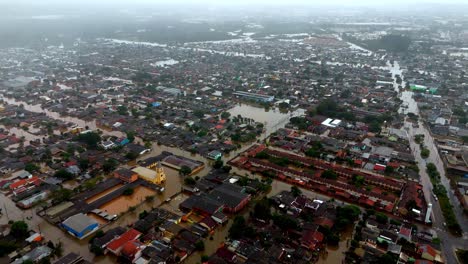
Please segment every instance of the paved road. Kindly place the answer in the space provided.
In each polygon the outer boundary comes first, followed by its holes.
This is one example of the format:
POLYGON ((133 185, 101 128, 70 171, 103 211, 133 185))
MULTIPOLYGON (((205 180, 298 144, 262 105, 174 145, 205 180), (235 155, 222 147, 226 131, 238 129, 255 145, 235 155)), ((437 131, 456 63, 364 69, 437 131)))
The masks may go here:
MULTIPOLYGON (((457 263, 455 252, 456 248, 468 248, 468 220, 464 215, 458 201, 450 187, 450 181, 446 176, 442 161, 439 155, 433 138, 425 126, 420 121, 415 129, 412 123, 406 120, 402 129, 406 131, 408 136, 412 152, 418 164, 420 172, 420 182, 423 187, 424 195, 427 203, 432 203, 433 207, 432 216, 433 227, 441 240, 441 247, 446 263, 457 263), (432 194, 432 184, 429 177, 426 172, 426 164, 430 162, 435 164, 441 176, 441 182, 447 190, 449 199, 454 206, 454 210, 458 221, 463 231, 463 238, 456 237, 452 236, 444 226, 445 221, 439 203, 434 198, 432 194), (424 145, 430 150, 430 156, 426 159, 421 158, 420 151, 420 146, 414 140, 415 134, 424 134, 424 145)), ((400 112, 405 113, 411 112, 419 115, 419 110, 416 102, 412 97, 412 92, 405 91, 400 94, 400 98, 406 107, 401 109, 400 112)), ((395 80, 395 89, 398 91, 395 74, 400 74, 403 80, 403 75, 397 62, 390 70, 395 80)))

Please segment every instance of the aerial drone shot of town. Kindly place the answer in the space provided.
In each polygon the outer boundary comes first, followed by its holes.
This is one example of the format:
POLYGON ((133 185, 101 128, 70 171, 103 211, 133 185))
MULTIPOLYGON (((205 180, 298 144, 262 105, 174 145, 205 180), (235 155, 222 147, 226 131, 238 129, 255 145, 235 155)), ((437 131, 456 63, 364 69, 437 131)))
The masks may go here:
POLYGON ((306 1, 302 0, 172 0, 68 0, 0 0, 0 264, 84 264, 88 263, 185 264, 367 264, 468 264, 468 2, 461 0, 306 1))

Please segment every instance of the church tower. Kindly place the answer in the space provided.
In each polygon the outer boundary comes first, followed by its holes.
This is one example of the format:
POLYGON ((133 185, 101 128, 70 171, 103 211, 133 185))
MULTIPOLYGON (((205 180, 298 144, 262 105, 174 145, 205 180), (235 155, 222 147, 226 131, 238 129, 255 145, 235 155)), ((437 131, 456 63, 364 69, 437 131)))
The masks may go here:
POLYGON ((160 162, 158 162, 156 168, 156 173, 157 173, 155 182, 158 184, 161 184, 165 182, 166 180, 166 176, 163 168, 160 162))

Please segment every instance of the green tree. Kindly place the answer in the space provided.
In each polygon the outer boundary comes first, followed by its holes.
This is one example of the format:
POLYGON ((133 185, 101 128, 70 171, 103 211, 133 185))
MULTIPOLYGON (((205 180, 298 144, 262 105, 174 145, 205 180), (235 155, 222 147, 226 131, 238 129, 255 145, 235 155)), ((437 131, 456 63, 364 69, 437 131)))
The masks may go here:
POLYGON ((14 221, 11 227, 11 233, 14 237, 19 238, 23 238, 27 236, 28 234, 28 226, 26 222, 22 221, 14 221))
POLYGON ((73 195, 73 191, 63 188, 61 188, 56 190, 51 193, 51 196, 53 203, 60 203, 64 201, 69 201, 73 195))
POLYGON ((221 118, 224 119, 226 119, 230 117, 232 115, 228 112, 222 112, 221 114, 221 118))
POLYGON ((234 218, 233 223, 230 228, 228 232, 229 232, 229 237, 231 237, 233 239, 238 239, 242 238, 246 228, 246 223, 244 217, 239 215, 234 218))
POLYGON ((286 215, 276 214, 272 215, 273 223, 281 229, 284 230, 294 230, 298 229, 299 225, 296 219, 290 217, 286 215))
POLYGON ((195 185, 196 184, 196 180, 192 177, 188 176, 184 178, 184 184, 191 186, 195 185))
POLYGON ((337 179, 338 175, 334 171, 329 169, 330 170, 326 170, 322 172, 321 176, 322 178, 331 179, 337 179))
POLYGON ((101 136, 98 133, 94 132, 87 132, 89 133, 79 134, 78 136, 78 140, 86 144, 87 144, 88 147, 93 149, 97 148, 98 144, 101 140, 101 136))
POLYGON ((270 203, 268 199, 267 198, 263 198, 262 200, 257 201, 254 207, 253 213, 252 214, 255 218, 259 219, 266 220, 270 219, 271 215, 270 203))
POLYGON ((127 131, 126 134, 127 139, 131 142, 133 142, 135 139, 135 135, 137 134, 133 131, 127 131))
POLYGON ((302 193, 302 192, 297 186, 293 185, 293 187, 292 185, 290 191, 293 196, 296 197, 300 196, 302 193))
POLYGON ((121 105, 117 107, 117 111, 119 115, 128 115, 128 108, 126 106, 122 105, 121 105))
POLYGON ((214 162, 213 167, 213 168, 218 169, 222 168, 224 164, 224 162, 220 159, 218 159, 214 162))
POLYGON ((69 172, 64 169, 61 169, 59 170, 54 173, 54 177, 60 178, 65 180, 69 180, 73 178, 74 175, 73 174, 69 172))
POLYGON ((132 188, 128 188, 124 190, 123 195, 127 196, 131 196, 134 192, 134 189, 132 188))
POLYGON ((388 216, 383 213, 379 212, 378 211, 375 215, 376 217, 376 221, 379 223, 384 224, 388 223, 388 216))
POLYGON ((112 159, 108 159, 104 162, 103 167, 104 172, 108 173, 112 171, 117 167, 118 163, 118 161, 114 159, 110 158, 112 159))
POLYGON ((192 169, 189 167, 185 165, 183 165, 179 171, 179 174, 183 176, 190 175, 192 173, 192 169))
POLYGON ((199 251, 203 251, 205 248, 205 246, 203 240, 198 240, 200 241, 195 242, 194 247, 195 245, 195 250, 199 251))
POLYGON ((430 150, 426 148, 422 148, 421 151, 421 157, 425 159, 426 158, 428 158, 430 154, 430 150))
POLYGON ((39 171, 40 167, 41 166, 39 166, 34 163, 29 163, 25 165, 25 170, 31 173, 39 171))

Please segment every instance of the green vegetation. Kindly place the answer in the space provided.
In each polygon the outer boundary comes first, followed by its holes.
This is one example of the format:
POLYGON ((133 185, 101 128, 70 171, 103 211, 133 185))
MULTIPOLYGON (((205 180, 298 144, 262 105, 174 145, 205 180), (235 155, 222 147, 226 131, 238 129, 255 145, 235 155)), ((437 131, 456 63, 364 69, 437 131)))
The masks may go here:
POLYGON ((330 170, 323 171, 321 175, 322 178, 331 179, 337 179, 338 176, 337 173, 332 170, 328 169, 330 170))
POLYGON ((233 223, 231 227, 228 232, 231 239, 239 239, 245 236, 246 237, 253 238, 257 235, 254 229, 246 224, 246 222, 243 216, 237 216, 234 218, 233 223))
POLYGON ((392 253, 386 252, 388 253, 386 253, 379 257, 377 261, 376 261, 372 263, 379 264, 396 264, 398 261, 399 257, 396 255, 392 253))
POLYGON ((41 166, 39 166, 34 163, 29 163, 25 165, 25 170, 31 173, 39 171, 40 167, 41 166))
POLYGON ((134 141, 136 137, 136 132, 134 131, 127 131, 126 134, 127 139, 131 142, 135 142, 134 141))
POLYGON ((422 134, 418 134, 414 136, 415 142, 418 144, 422 144, 424 141, 424 135, 422 134))
POLYGON ((290 191, 293 196, 296 197, 300 196, 302 193, 302 192, 297 186, 293 185, 292 187, 291 185, 291 189, 290 191))
POLYGON ((273 214, 272 217, 273 223, 281 229, 285 231, 288 230, 295 230, 299 228, 299 225, 297 220, 289 216, 280 214, 273 214))
POLYGON ((68 180, 72 179, 74 175, 73 174, 69 172, 64 169, 61 169, 59 170, 54 173, 54 177, 59 178, 66 180, 68 180))
POLYGON ((436 167, 433 163, 428 163, 426 166, 426 170, 430 178, 433 185, 433 192, 437 195, 439 204, 443 213, 447 227, 453 235, 461 236, 462 232, 461 228, 457 220, 454 212, 453 207, 447 195, 447 191, 444 186, 440 184, 440 175, 436 167))
POLYGON ((429 157, 430 153, 429 149, 428 149, 424 147, 421 149, 421 154, 420 154, 423 159, 424 157, 424 159, 429 157))
POLYGON ((355 115, 354 115, 350 112, 348 112, 348 109, 339 105, 337 102, 331 99, 327 99, 322 101, 321 101, 315 110, 317 114, 318 114, 333 118, 338 118, 343 119, 349 121, 354 121, 356 120, 355 115))
POLYGON ((192 177, 188 176, 185 178, 184 179, 184 184, 191 186, 194 186, 196 184, 196 180, 192 177))
POLYGON ((11 235, 12 235, 16 238, 24 238, 28 236, 28 225, 26 222, 22 221, 14 221, 11 227, 11 235))
POLYGON ((85 143, 88 147, 92 149, 96 149, 98 146, 98 144, 101 140, 101 136, 96 132, 86 132, 88 133, 80 134, 78 136, 78 141, 85 143))
POLYGON ((383 213, 379 212, 378 211, 375 215, 376 217, 376 221, 379 223, 384 224, 388 223, 388 216, 383 213))
POLYGON ((290 119, 290 123, 297 127, 300 130, 306 130, 311 124, 309 120, 306 119, 308 118, 302 117, 293 117, 290 119))
POLYGON ((192 172, 191 168, 187 166, 184 165, 184 167, 183 165, 179 171, 179 174, 183 176, 190 175, 192 172))
POLYGON ((361 213, 359 207, 352 205, 348 205, 341 207, 339 206, 335 209, 337 210, 336 227, 337 230, 342 230, 344 229, 349 225, 355 222, 358 218, 361 213))
POLYGON ((114 170, 115 170, 119 163, 118 161, 112 158, 110 158, 105 161, 102 168, 103 168, 104 172, 108 173, 113 171, 114 170))
POLYGON ((130 196, 134 193, 134 189, 130 188, 128 188, 124 190, 123 193, 124 196, 130 196))
POLYGON ((232 115, 228 112, 222 112, 221 114, 221 118, 223 119, 227 119, 232 115))
POLYGON ((362 187, 363 186, 365 182, 365 178, 363 176, 357 175, 353 175, 351 180, 351 184, 357 187, 358 188, 362 187))
POLYGON ((305 151, 305 155, 311 157, 319 158, 323 149, 323 147, 321 143, 319 142, 314 142, 312 145, 309 149, 305 151))
POLYGON ((145 210, 141 212, 138 216, 138 217, 140 220, 145 218, 148 214, 149 213, 145 210))
POLYGON ((223 167, 224 163, 221 159, 218 159, 214 162, 213 167, 213 168, 217 169, 221 169, 223 167))
POLYGON ((69 201, 73 195, 73 191, 72 191, 68 189, 63 188, 55 190, 51 193, 52 203, 57 204, 65 201, 69 201))
POLYGON ((134 160, 140 155, 137 153, 133 152, 129 152, 125 155, 125 159, 126 158, 129 160, 134 160))
POLYGON ((203 251, 205 248, 205 246, 203 240, 200 240, 198 241, 194 244, 195 248, 195 250, 199 251, 203 251))
POLYGON ((252 213, 252 216, 258 219, 260 219, 266 221, 270 219, 271 217, 271 211, 270 206, 271 206, 269 201, 267 198, 263 198, 262 200, 257 201, 254 207, 254 209, 252 213))

